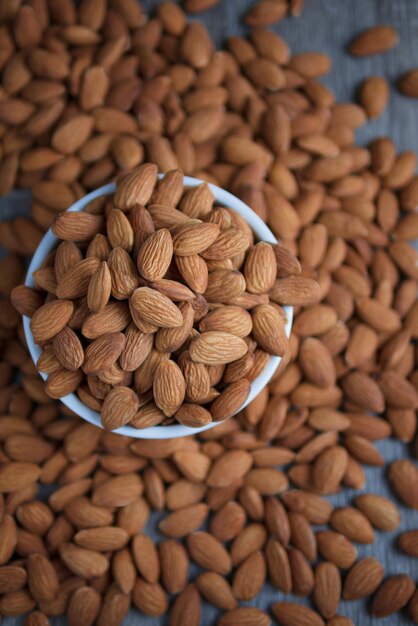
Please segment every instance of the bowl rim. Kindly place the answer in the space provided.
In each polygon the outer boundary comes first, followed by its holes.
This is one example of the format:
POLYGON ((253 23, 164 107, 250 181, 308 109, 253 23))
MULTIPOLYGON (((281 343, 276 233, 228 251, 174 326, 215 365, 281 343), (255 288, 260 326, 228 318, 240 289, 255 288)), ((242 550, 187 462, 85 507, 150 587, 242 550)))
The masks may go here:
MULTIPOLYGON (((190 188, 206 183, 212 192, 216 202, 235 211, 245 219, 259 240, 274 244, 278 242, 272 232, 257 214, 246 204, 231 193, 211 183, 192 177, 184 176, 184 186, 190 188)), ((219 425, 223 421, 216 421, 199 428, 193 428, 178 424, 164 426, 160 425, 142 429, 138 429, 127 425, 109 432, 140 439, 167 439, 193 435, 219 425)), ((29 287, 35 287, 33 273, 43 262, 60 240, 50 228, 40 242, 31 260, 25 279, 25 285, 29 287)), ((94 425, 103 428, 99 413, 91 409, 81 401, 74 392, 58 399, 81 418, 94 425)), ((264 370, 251 384, 249 396, 239 410, 241 410, 251 402, 269 382, 283 358, 272 355, 264 370)), ((70 206, 67 211, 77 212, 82 210, 93 200, 101 196, 112 194, 116 188, 116 183, 109 183, 85 195, 70 206)), ((24 331, 29 351, 35 366, 42 350, 35 342, 30 327, 30 317, 23 316, 24 331)), ((289 338, 293 320, 293 307, 284 305, 287 320, 284 331, 289 338)), ((47 380, 47 374, 38 371, 43 380, 47 380)), ((165 174, 158 174, 161 179, 165 174)))

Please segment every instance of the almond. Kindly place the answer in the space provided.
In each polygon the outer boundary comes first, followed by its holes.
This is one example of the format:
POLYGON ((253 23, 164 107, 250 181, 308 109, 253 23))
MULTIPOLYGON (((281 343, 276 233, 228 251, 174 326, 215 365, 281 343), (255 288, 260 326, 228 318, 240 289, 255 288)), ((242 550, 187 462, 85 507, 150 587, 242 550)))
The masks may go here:
POLYGON ((324 622, 318 614, 308 607, 301 605, 288 602, 284 602, 280 603, 277 603, 272 606, 272 610, 276 618, 285 626, 324 626, 324 622))
POLYGON ((229 611, 235 609, 237 606, 237 602, 233 594, 231 587, 225 578, 215 572, 204 572, 198 576, 195 583, 199 591, 210 604, 225 611, 229 611))
POLYGON ((142 480, 135 474, 130 473, 119 476, 112 477, 96 487, 91 498, 94 505, 108 507, 124 507, 135 501, 142 493, 143 489, 142 480))
POLYGON ((348 573, 343 586, 343 599, 348 600, 353 600, 365 597, 370 595, 379 587, 384 575, 383 567, 379 561, 372 557, 368 557, 358 561, 348 573))
POLYGON ((74 309, 73 303, 67 300, 55 300, 43 305, 33 314, 30 325, 34 338, 37 343, 44 342, 53 337, 63 329, 69 321, 74 309))
POLYGON ((322 531, 316 534, 319 552, 324 559, 333 563, 340 569, 346 569, 352 566, 356 560, 357 556, 357 550, 347 538, 342 534, 332 531, 322 531))
POLYGON ((208 513, 208 508, 206 504, 199 503, 178 510, 168 515, 165 519, 160 522, 159 527, 162 533, 173 538, 181 537, 187 535, 200 527, 206 518, 208 513))
POLYGON ((38 602, 45 600, 50 600, 54 598, 58 592, 59 588, 59 581, 54 567, 50 561, 42 554, 31 554, 28 559, 27 568, 28 566, 28 583, 31 593, 38 602))
POLYGON ((286 594, 291 592, 292 588, 292 577, 288 555, 285 549, 277 539, 270 538, 267 544, 266 551, 266 556, 270 581, 279 590, 286 594))
POLYGON ((180 326, 183 321, 181 313, 177 306, 165 296, 147 287, 140 287, 134 291, 130 299, 130 309, 135 323, 136 316, 148 323, 164 328, 171 328, 180 326))
POLYGON ((144 614, 156 617, 165 613, 168 607, 168 603, 166 595, 159 583, 149 583, 138 576, 132 594, 132 600, 136 607, 144 614))
POLYGON ((398 83, 400 91, 406 96, 414 98, 418 96, 418 73, 416 69, 412 69, 401 76, 398 83))
POLYGON ((211 521, 210 527, 210 531, 215 537, 221 541, 227 541, 234 538, 240 533, 244 526, 246 521, 244 509, 240 505, 235 502, 228 502, 217 511, 211 521))
POLYGON ((315 574, 315 580, 314 599, 315 605, 322 617, 329 619, 335 615, 337 611, 341 593, 341 579, 339 571, 333 563, 323 562, 316 567, 315 574))
POLYGON ((128 328, 125 334, 125 345, 120 357, 120 363, 122 368, 126 371, 134 371, 143 363, 152 350, 153 344, 153 335, 146 334, 137 329, 135 325, 131 324, 128 328))
POLYGON ((106 226, 107 232, 107 236, 112 248, 120 247, 129 252, 132 250, 134 243, 134 233, 131 225, 128 219, 120 209, 113 209, 108 213, 106 226))
POLYGON ((87 295, 89 285, 91 278, 98 268, 101 262, 95 257, 91 257, 80 261, 67 271, 57 286, 56 294, 58 298, 65 298, 69 299, 80 298, 87 295))
POLYGON ((12 516, 7 513, 0 522, 0 565, 6 565, 14 553, 18 538, 16 524, 12 516))
POLYGON ((149 201, 155 186, 157 178, 157 166, 150 164, 144 164, 137 167, 129 177, 123 178, 120 182, 114 199, 116 207, 124 211, 126 211, 136 204, 140 204, 144 205, 149 201))
POLYGON ((79 547, 69 543, 60 545, 60 557, 71 572, 81 577, 89 579, 95 577, 100 576, 106 572, 109 566, 108 558, 98 552, 79 547))
POLYGON ((266 576, 266 565, 264 557, 261 552, 255 552, 244 560, 234 572, 232 587, 234 595, 237 599, 243 601, 253 599, 259 592, 263 586, 266 576))
POLYGON ((160 574, 160 565, 157 550, 151 538, 139 532, 134 538, 132 544, 132 552, 133 558, 139 573, 145 580, 151 583, 155 583, 158 581, 160 574))
POLYGON ((183 375, 178 365, 171 360, 167 360, 159 365, 155 372, 153 387, 153 392, 156 404, 163 411, 165 415, 170 416, 174 414, 178 410, 184 399, 185 393, 185 383, 183 375))
POLYGON ((171 593, 177 593, 186 587, 187 581, 189 563, 187 553, 183 545, 173 539, 168 539, 159 542, 158 547, 161 566, 161 576, 163 584, 166 590, 171 593))
POLYGON ((40 475, 41 470, 39 466, 32 463, 18 462, 5 463, 0 470, 0 493, 9 493, 14 491, 23 489, 36 482, 40 475))
POLYGON ((78 369, 82 366, 84 359, 84 353, 83 348, 79 339, 75 332, 68 326, 66 326, 53 337, 53 348, 56 356, 63 367, 69 370, 74 371, 78 369))
POLYGON ((189 535, 187 539, 187 548, 192 560, 202 567, 211 571, 214 571, 220 574, 225 575, 229 573, 232 566, 231 559, 228 553, 221 543, 216 540, 213 536, 208 533, 201 531, 189 535))
POLYGON ((208 485, 214 487, 221 487, 233 483, 238 480, 246 474, 250 468, 253 462, 250 454, 249 454, 243 450, 232 450, 227 452, 226 452, 217 459, 213 465, 208 476, 207 481, 208 485))
POLYGON ((67 241, 85 241, 90 239, 95 235, 100 232, 103 224, 103 219, 99 216, 83 212, 64 212, 58 216, 52 226, 53 233, 62 240, 67 241))
POLYGON ((315 338, 305 338, 300 348, 299 355, 300 364, 305 376, 315 384, 321 387, 328 387, 334 385, 336 380, 336 376, 335 367, 330 352, 322 342, 315 338))
POLYGON ((170 619, 173 626, 180 626, 186 622, 192 626, 200 624, 201 608, 201 601, 199 593, 195 584, 189 584, 176 598, 171 610, 170 619))
POLYGON ((289 276, 284 278, 279 278, 273 285, 269 295, 272 300, 279 304, 293 305, 295 306, 300 305, 305 306, 318 303, 320 297, 319 286, 315 280, 300 276, 289 276))
POLYGON ((400 514, 398 509, 395 504, 382 496, 374 494, 364 494, 356 497, 355 502, 356 507, 360 509, 368 518, 371 523, 376 527, 385 531, 393 531, 399 526, 400 520, 400 514))
POLYGON ((105 429, 110 430, 114 430, 131 421, 135 415, 139 407, 138 397, 132 389, 123 386, 119 386, 112 389, 105 398, 101 411, 101 421, 105 429))
POLYGON ((173 251, 173 242, 169 231, 163 228, 150 235, 143 243, 138 253, 137 260, 137 264, 138 270, 142 277, 150 281, 157 281, 163 278, 167 271, 172 259, 173 251))
POLYGON ((418 530, 411 530, 401 534, 399 540, 399 546, 404 553, 415 557, 418 553, 418 530))
POLYGON ((412 578, 404 574, 400 574, 389 578, 385 580, 374 596, 372 606, 372 614, 377 617, 384 617, 400 610, 408 603, 415 590, 415 584, 412 578))
POLYGON ((258 608, 254 607, 239 607, 226 612, 219 621, 219 626, 271 626, 271 619, 265 612, 258 608))
POLYGON ((229 363, 238 359, 248 351, 247 344, 240 338, 236 337, 229 333, 221 331, 212 331, 202 333, 198 338, 191 343, 190 348, 190 355, 194 362, 207 364, 205 365, 224 364, 229 363))
POLYGON ((418 508, 418 494, 417 492, 418 484, 417 480, 418 470, 415 464, 411 461, 405 459, 396 461, 391 464, 389 474, 389 479, 397 495, 405 505, 411 508, 418 508))
POLYGON ((349 52, 355 56, 365 56, 382 53, 396 46, 398 42, 398 36, 394 28, 384 25, 377 25, 366 30, 355 38, 351 43, 349 47, 349 52))
POLYGON ((114 364, 121 354, 124 348, 125 342, 125 336, 121 333, 111 333, 107 334, 103 334, 102 336, 90 343, 86 350, 84 364, 83 368, 86 374, 95 374, 106 370, 114 364))
POLYGON ((218 421, 225 420, 234 415, 240 410, 248 397, 251 385, 248 380, 242 379, 228 385, 213 402, 210 407, 210 412, 214 421, 218 421))
POLYGON ((362 105, 370 119, 374 119, 380 116, 386 107, 389 96, 389 88, 388 84, 384 78, 376 76, 365 79, 361 85, 359 95, 360 104, 362 105))
POLYGON ((201 253, 211 246, 211 245, 217 238, 219 234, 219 228, 216 224, 206 223, 198 223, 191 221, 176 227, 173 236, 173 245, 174 253, 177 257, 188 256, 201 253))
POLYGON ((271 354, 282 356, 288 351, 288 342, 285 330, 284 320, 276 308, 268 304, 256 306, 252 311, 252 320, 253 326, 252 333, 255 339, 262 349, 271 354))

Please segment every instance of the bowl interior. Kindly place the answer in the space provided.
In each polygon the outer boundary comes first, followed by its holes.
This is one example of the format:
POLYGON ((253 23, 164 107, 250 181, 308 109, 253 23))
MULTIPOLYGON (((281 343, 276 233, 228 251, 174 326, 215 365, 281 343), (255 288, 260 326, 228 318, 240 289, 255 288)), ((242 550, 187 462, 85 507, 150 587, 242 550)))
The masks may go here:
MULTIPOLYGON (((275 244, 277 240, 271 231, 256 213, 250 209, 247 205, 232 194, 213 184, 208 184, 218 204, 231 208, 243 217, 251 227, 258 240, 275 244)), ((137 429, 130 426, 124 426, 114 431, 115 433, 131 437, 145 439, 164 439, 192 435, 215 427, 220 422, 212 422, 200 428, 192 428, 179 424, 164 426, 157 426, 144 429, 137 429)), ((34 287, 33 271, 37 270, 59 241, 50 228, 40 243, 30 263, 25 282, 25 286, 34 287)), ((249 395, 242 408, 249 404, 260 392, 270 380, 281 361, 281 357, 271 356, 266 368, 252 383, 249 395)), ((59 399, 75 413, 92 424, 101 427, 100 415, 81 402, 74 392, 59 399)), ((88 194, 73 204, 67 211, 82 211, 91 201, 100 196, 112 194, 117 187, 113 182, 88 194)), ((40 347, 36 345, 30 328, 30 318, 23 316, 23 322, 25 335, 30 353, 35 365, 41 353, 40 347)), ((286 306, 285 310, 287 321, 285 329, 289 338, 293 319, 293 307, 286 306)), ((194 187, 203 184, 202 180, 185 176, 184 183, 186 187, 194 187)), ((45 380, 48 376, 40 371, 41 376, 45 380)))

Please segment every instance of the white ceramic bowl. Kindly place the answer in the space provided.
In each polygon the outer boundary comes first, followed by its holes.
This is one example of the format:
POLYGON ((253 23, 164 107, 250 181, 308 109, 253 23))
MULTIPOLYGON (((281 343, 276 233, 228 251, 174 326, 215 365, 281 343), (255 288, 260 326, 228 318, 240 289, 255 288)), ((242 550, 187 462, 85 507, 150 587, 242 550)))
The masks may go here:
MULTIPOLYGON (((273 234, 263 221, 247 205, 230 193, 212 184, 208 184, 218 204, 231 208, 243 217, 251 227, 257 239, 271 243, 278 243, 273 234)), ((213 422, 200 428, 192 428, 179 424, 164 426, 157 426, 144 429, 137 429, 130 426, 124 426, 114 431, 119 434, 142 439, 164 439, 192 435, 216 426, 220 422, 213 422)), ((35 287, 33 272, 40 267, 42 263, 59 241, 50 229, 45 235, 39 245, 33 257, 29 267, 25 283, 28 287, 35 287)), ((270 360, 262 373, 252 382, 250 393, 242 408, 251 402, 269 382, 281 361, 281 357, 271 356, 270 360)), ((82 403, 74 392, 60 399, 65 405, 82 418, 94 425, 101 427, 100 415, 82 403)), ((73 204, 67 211, 82 211, 91 201, 100 196, 112 194, 115 190, 116 184, 112 183, 95 190, 73 204)), ((35 343, 30 327, 30 318, 24 316, 23 321, 25 334, 29 350, 35 365, 41 353, 41 349, 35 343)), ((286 333, 289 338, 293 319, 293 307, 284 307, 287 316, 286 333)), ((202 184, 202 180, 185 176, 184 183, 186 187, 194 187, 202 184)), ((40 371, 41 376, 45 380, 48 376, 40 371)))

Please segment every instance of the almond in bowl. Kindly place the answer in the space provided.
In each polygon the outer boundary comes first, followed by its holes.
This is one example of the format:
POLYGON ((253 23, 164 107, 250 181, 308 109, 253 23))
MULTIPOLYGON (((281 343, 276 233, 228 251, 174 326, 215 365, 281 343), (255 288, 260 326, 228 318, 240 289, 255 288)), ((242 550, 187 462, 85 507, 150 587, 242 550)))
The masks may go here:
POLYGON ((293 308, 289 305, 316 301, 319 289, 316 281, 298 276, 299 264, 285 248, 279 246, 269 229, 253 211, 235 197, 217 187, 186 177, 177 169, 159 177, 155 164, 144 164, 120 178, 116 187, 113 183, 91 193, 58 217, 34 256, 27 277, 28 316, 24 321, 29 348, 41 375, 46 379, 46 392, 89 421, 104 428, 140 438, 165 438, 198 432, 232 416, 253 399, 268 382, 283 356, 287 355, 293 308))

